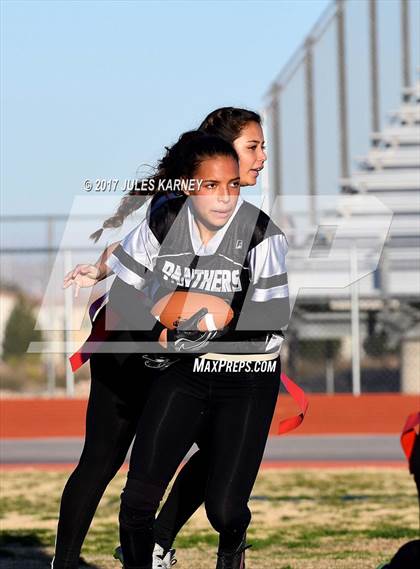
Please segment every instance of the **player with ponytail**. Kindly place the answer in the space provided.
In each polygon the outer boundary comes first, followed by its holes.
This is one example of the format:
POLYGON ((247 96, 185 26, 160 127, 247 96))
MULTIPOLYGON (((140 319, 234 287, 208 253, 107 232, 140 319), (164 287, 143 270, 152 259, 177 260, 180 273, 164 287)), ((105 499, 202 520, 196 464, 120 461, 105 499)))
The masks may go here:
MULTIPOLYGON (((78 465, 66 485, 62 496, 53 569, 72 569, 77 567, 81 547, 97 506, 108 484, 122 464, 134 436, 143 405, 148 396, 150 384, 157 372, 143 363, 159 367, 159 361, 155 359, 145 360, 137 354, 97 353, 90 357, 91 375, 92 381, 86 420, 87 425, 85 446, 78 465)), ((155 537, 156 543, 154 561, 157 567, 167 568, 174 560, 172 543, 179 530, 204 500, 204 490, 207 473, 205 462, 198 450, 179 473, 167 501, 162 508, 155 527, 155 537)), ((240 159, 240 182, 241 186, 254 185, 266 159, 260 116, 252 111, 227 107, 211 112, 199 127, 202 131, 218 135, 222 130, 225 139, 233 145, 240 159)), ((118 241, 107 247, 95 265, 79 265, 65 277, 64 286, 90 287, 112 273, 105 262, 119 245, 118 241)), ((120 227, 126 218, 153 196, 153 201, 169 199, 168 195, 157 196, 137 190, 122 199, 116 214, 105 221, 102 228, 92 235, 93 240, 98 240, 104 229, 120 227)), ((172 173, 169 150, 158 164, 155 173, 155 180, 181 175, 180 171, 172 173)), ((133 342, 134 333, 128 328, 114 333, 119 341, 133 342)), ((106 310, 106 305, 96 311, 93 329, 100 327, 106 310)), ((112 288, 114 296, 121 288, 121 283, 116 279, 112 288)), ((186 164, 184 156, 180 164, 186 164)))
MULTIPOLYGON (((154 525, 155 515, 168 484, 186 453, 194 442, 198 441, 205 482, 202 492, 208 519, 219 534, 217 569, 244 569, 246 531, 251 519, 248 503, 263 454, 278 395, 280 370, 279 352, 282 341, 281 329, 287 325, 290 311, 285 261, 287 242, 283 233, 265 213, 241 198, 238 159, 233 147, 221 138, 196 131, 183 136, 168 152, 168 158, 188 155, 189 169, 182 175, 193 180, 201 189, 166 200, 150 209, 145 220, 124 239, 107 261, 109 268, 129 287, 143 291, 149 305, 161 318, 149 326, 155 339, 165 346, 168 359, 174 363, 155 377, 141 415, 131 456, 127 482, 121 497, 120 534, 125 569, 152 569, 152 548, 155 542, 154 525), (233 316, 226 322, 208 329, 205 316, 212 313, 216 298, 232 308, 233 316), (181 296, 178 320, 184 323, 172 330, 173 317, 167 317, 157 306, 181 296), (182 313, 190 297, 192 315, 182 313)), ((119 307, 128 301, 128 292, 121 295, 119 307)))

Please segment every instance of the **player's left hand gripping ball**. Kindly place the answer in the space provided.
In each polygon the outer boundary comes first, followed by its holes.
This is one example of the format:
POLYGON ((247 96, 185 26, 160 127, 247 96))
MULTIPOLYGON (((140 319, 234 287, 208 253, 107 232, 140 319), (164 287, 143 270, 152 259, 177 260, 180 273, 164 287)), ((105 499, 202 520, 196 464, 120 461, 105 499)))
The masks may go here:
POLYGON ((168 342, 173 342, 173 346, 176 352, 186 351, 192 352, 201 351, 212 340, 223 335, 227 332, 227 326, 221 330, 201 331, 198 329, 200 320, 208 313, 208 309, 203 307, 188 319, 181 322, 178 327, 172 330, 168 330, 167 335, 168 342))

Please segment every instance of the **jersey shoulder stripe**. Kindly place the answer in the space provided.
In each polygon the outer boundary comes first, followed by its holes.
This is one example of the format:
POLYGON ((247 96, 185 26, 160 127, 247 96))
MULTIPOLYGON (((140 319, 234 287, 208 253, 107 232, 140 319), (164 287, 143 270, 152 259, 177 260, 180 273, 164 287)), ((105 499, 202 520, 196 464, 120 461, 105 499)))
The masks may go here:
POLYGON ((118 260, 128 269, 139 276, 144 278, 146 274, 149 269, 141 263, 137 261, 130 255, 125 251, 120 244, 114 251, 113 253, 118 260))

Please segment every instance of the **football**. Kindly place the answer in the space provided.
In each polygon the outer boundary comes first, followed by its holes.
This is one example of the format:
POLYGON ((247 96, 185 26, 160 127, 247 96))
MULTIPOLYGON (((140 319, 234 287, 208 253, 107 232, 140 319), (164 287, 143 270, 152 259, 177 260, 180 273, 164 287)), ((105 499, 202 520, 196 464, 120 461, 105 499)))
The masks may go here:
POLYGON ((188 319, 204 307, 209 311, 200 321, 198 328, 202 331, 220 330, 224 327, 232 320, 234 313, 232 309, 228 303, 222 299, 213 295, 209 294, 186 291, 176 291, 165 296, 158 301, 153 307, 151 311, 154 316, 165 326, 169 329, 174 329, 183 321, 188 319))

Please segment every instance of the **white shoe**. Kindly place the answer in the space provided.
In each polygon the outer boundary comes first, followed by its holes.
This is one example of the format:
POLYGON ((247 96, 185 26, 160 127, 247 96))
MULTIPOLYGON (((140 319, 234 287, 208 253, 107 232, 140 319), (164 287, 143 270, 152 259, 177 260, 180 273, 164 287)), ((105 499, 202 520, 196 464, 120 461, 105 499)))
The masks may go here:
POLYGON ((152 569, 171 569, 171 567, 177 563, 175 556, 175 549, 170 549, 165 556, 164 551, 160 545, 156 543, 154 548, 153 555, 153 562, 152 569))

